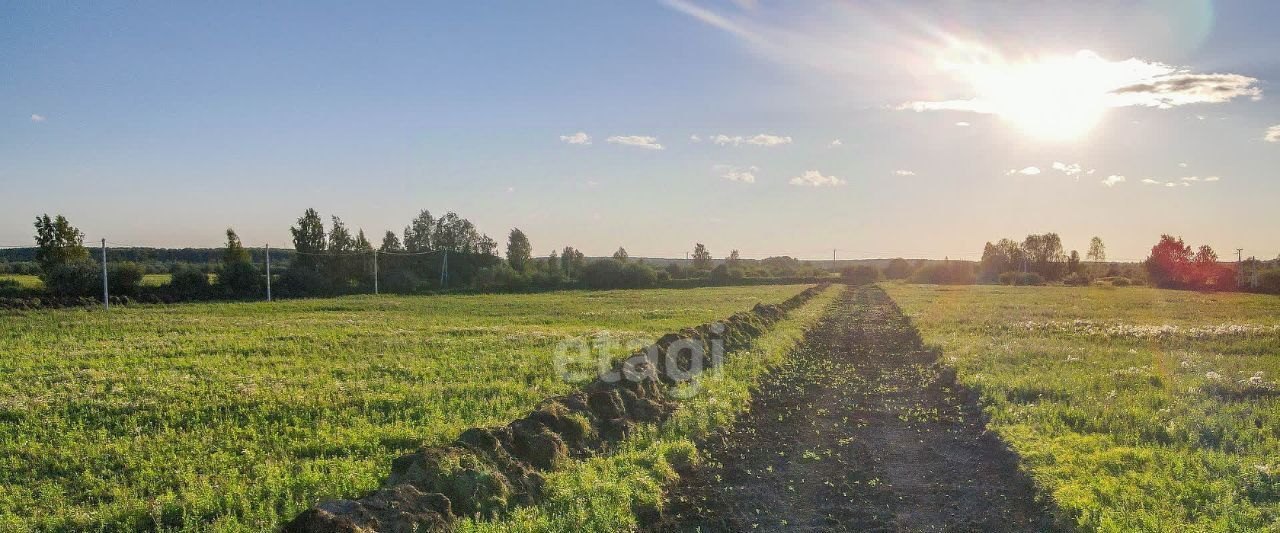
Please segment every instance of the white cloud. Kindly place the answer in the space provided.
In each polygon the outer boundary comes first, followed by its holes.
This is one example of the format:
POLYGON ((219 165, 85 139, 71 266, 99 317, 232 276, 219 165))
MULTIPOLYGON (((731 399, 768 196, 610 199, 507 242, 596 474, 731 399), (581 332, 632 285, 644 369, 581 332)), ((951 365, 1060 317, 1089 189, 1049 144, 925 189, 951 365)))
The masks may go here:
MULTIPOLYGON (((1268 142, 1280 142, 1280 125, 1276 125, 1271 127, 1267 129, 1264 135, 1264 140, 1268 142)), ((35 115, 33 115, 34 120, 35 115)))
POLYGON ((1181 162, 1177 165, 1181 168, 1186 168, 1188 167, 1188 163, 1184 162, 1181 162))
POLYGON ((955 123, 955 126, 960 127, 968 127, 972 125, 969 122, 965 121, 960 121, 955 123))
POLYGON ((1199 181, 1202 179, 1197 176, 1188 176, 1190 177, 1185 177, 1181 178, 1181 181, 1188 182, 1195 181, 1199 181))
POLYGON ((1107 186, 1111 187, 1118 183, 1122 183, 1126 181, 1126 177, 1122 175, 1111 175, 1100 182, 1107 186))
POLYGON ((713 166, 713 170, 722 178, 731 181, 745 183, 755 183, 756 179, 756 174, 759 169, 753 165, 745 168, 741 168, 729 165, 718 164, 713 166))
POLYGON ((1209 182, 1213 182, 1220 181, 1220 177, 1218 176, 1211 176, 1204 178, 1204 181, 1209 182))
POLYGON ((819 187, 830 186, 837 186, 844 185, 846 181, 834 176, 826 176, 815 170, 809 170, 800 175, 790 179, 789 184, 797 186, 819 187))
POLYGON ((505 189, 507 193, 513 193, 515 190, 516 189, 512 186, 509 186, 505 189))
POLYGON ((1041 169, 1037 167, 1033 166, 1029 166, 1022 169, 1010 169, 1004 174, 1009 175, 1019 174, 1024 175, 1037 175, 1041 173, 1041 169))
POLYGON ((1140 181, 1144 184, 1149 185, 1159 185, 1163 184, 1163 182, 1149 178, 1144 178, 1144 179, 1140 181))
POLYGON ((662 150, 663 146, 657 143, 657 138, 650 136, 614 136, 607 138, 607 142, 621 145, 637 147, 654 150, 662 150))
POLYGON ((838 147, 843 145, 843 143, 841 139, 835 139, 830 142, 830 147, 838 147))
POLYGON ((46 117, 42 115, 34 113, 30 115, 30 121, 33 122, 42 122, 46 120, 46 117))
POLYGON ((691 136, 690 134, 690 141, 694 143, 698 143, 702 141, 701 137, 696 134, 692 134, 691 136))
POLYGON ((894 170, 894 174, 898 176, 915 176, 916 174, 914 171, 902 169, 894 170))
POLYGON ((590 136, 584 132, 578 132, 570 135, 562 135, 559 137, 561 141, 569 144, 584 145, 589 145, 593 143, 590 136))
MULTIPOLYGON (((1058 162, 1052 162, 1052 168, 1065 174, 1068 176, 1078 178, 1079 175, 1086 172, 1080 164, 1075 163, 1069 164, 1058 162)), ((1091 174, 1093 170, 1086 171, 1091 174)))
POLYGON ((718 145, 725 146, 731 145, 734 146, 745 145, 766 146, 775 146, 792 143, 792 138, 789 136, 779 136, 761 133, 751 137, 735 136, 731 136, 720 134, 711 137, 712 142, 718 145))

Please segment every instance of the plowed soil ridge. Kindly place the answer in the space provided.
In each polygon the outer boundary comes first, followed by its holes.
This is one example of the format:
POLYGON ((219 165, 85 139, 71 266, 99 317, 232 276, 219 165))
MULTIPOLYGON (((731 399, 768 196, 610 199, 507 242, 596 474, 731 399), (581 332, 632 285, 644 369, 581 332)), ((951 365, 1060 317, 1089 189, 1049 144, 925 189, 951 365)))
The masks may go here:
POLYGON ((1036 499, 1033 483, 1017 469, 1016 458, 993 433, 987 432, 972 396, 956 384, 953 372, 938 362, 939 353, 923 348, 916 331, 882 289, 866 286, 849 290, 828 315, 814 327, 786 365, 763 379, 750 408, 726 433, 704 444, 710 461, 682 474, 663 520, 648 529, 664 531, 1040 531, 1055 530, 1053 510, 1036 499))

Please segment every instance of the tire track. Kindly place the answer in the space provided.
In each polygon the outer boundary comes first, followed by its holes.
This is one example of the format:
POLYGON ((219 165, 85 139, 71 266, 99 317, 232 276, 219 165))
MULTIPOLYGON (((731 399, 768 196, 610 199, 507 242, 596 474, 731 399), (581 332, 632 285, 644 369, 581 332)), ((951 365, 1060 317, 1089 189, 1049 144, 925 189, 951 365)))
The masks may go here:
POLYGON ((814 327, 786 365, 763 379, 750 408, 728 432, 706 442, 707 464, 683 473, 663 519, 648 528, 657 531, 1036 531, 1055 530, 1052 510, 1036 500, 1033 483, 1017 469, 1017 457, 993 434, 986 431, 973 397, 954 382, 954 372, 938 363, 938 352, 922 348, 918 334, 882 289, 866 286, 849 290, 831 312, 814 327))

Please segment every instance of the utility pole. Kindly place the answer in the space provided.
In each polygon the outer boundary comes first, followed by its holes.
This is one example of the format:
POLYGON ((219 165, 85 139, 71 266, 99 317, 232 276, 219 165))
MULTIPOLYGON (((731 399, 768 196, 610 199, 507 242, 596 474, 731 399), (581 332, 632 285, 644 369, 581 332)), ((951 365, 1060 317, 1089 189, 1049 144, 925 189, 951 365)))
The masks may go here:
POLYGON ((272 276, 271 272, 270 247, 268 242, 265 246, 266 256, 266 298, 268 302, 272 301, 271 286, 272 276))
POLYGON ((837 250, 833 248, 832 255, 833 266, 834 266, 834 262, 837 261, 837 250))
POLYGON ((373 252, 373 263, 374 283, 374 287, 375 295, 379 294, 379 287, 378 276, 379 272, 378 265, 378 250, 375 249, 373 252))
POLYGON ((447 262, 448 254, 448 249, 443 250, 443 254, 441 276, 441 287, 444 288, 447 286, 448 278, 448 266, 447 262))
POLYGON ((1237 288, 1244 286, 1244 275, 1242 261, 1242 248, 1237 248, 1237 263, 1236 268, 1237 288))
POLYGON ((102 269, 103 287, 103 300, 104 310, 109 310, 109 301, 108 278, 106 247, 105 238, 101 240, 102 269))

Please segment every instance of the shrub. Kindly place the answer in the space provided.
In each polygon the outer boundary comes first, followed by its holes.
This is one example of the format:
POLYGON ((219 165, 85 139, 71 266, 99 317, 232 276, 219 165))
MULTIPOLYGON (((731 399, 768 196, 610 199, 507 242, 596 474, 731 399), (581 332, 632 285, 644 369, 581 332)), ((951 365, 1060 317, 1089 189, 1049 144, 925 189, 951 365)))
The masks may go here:
POLYGON ((307 265, 298 265, 287 269, 280 279, 280 293, 301 296, 312 296, 329 294, 332 290, 328 278, 316 269, 307 265))
POLYGON ((108 265, 108 286, 111 296, 136 296, 140 288, 142 280, 146 270, 140 265, 130 262, 116 263, 108 265))
POLYGON ((711 281, 718 284, 730 282, 730 273, 727 264, 721 264, 712 269, 709 277, 711 281))
POLYGON ((192 265, 186 264, 178 264, 171 270, 171 278, 167 288, 170 293, 180 298, 199 298, 207 295, 210 286, 208 275, 202 270, 192 265))
POLYGON ((1259 282, 1258 289, 1262 292, 1273 294, 1280 294, 1280 269, 1271 269, 1259 273, 1259 282))
POLYGON ((262 278, 254 264, 247 262, 235 262, 221 266, 217 273, 217 286, 224 295, 236 298, 256 296, 263 291, 262 278))
POLYGON ((1032 272, 1005 272, 999 275, 999 282, 1006 285, 1027 286, 1044 285, 1045 280, 1040 274, 1032 272))
POLYGON ((636 288, 651 287, 657 282, 657 276, 650 267, 642 263, 635 263, 631 262, 624 264, 617 260, 611 258, 597 261, 587 265, 583 270, 581 279, 588 288, 597 289, 636 288))
POLYGON ((420 280, 410 271, 404 268, 397 268, 384 273, 380 273, 379 278, 379 291, 400 294, 408 294, 413 293, 420 283, 420 280))
POLYGON ((21 292, 22 286, 17 280, 9 279, 0 279, 0 297, 17 297, 21 292))
POLYGON ((1081 286, 1088 285, 1091 281, 1088 276, 1078 272, 1073 272, 1062 279, 1062 281, 1065 285, 1072 286, 1081 286))
POLYGON ((971 263, 951 261, 944 261, 927 264, 916 271, 911 277, 911 281, 915 283, 960 285, 965 284, 973 284, 976 280, 971 263))
POLYGON ((101 274, 96 264, 89 260, 80 260, 51 266, 42 278, 47 291, 54 296, 95 296, 101 291, 101 274))
POLYGON ((873 266, 865 265, 852 265, 842 269, 841 275, 845 282, 854 285, 861 285, 873 283, 879 279, 880 275, 880 271, 873 266))

